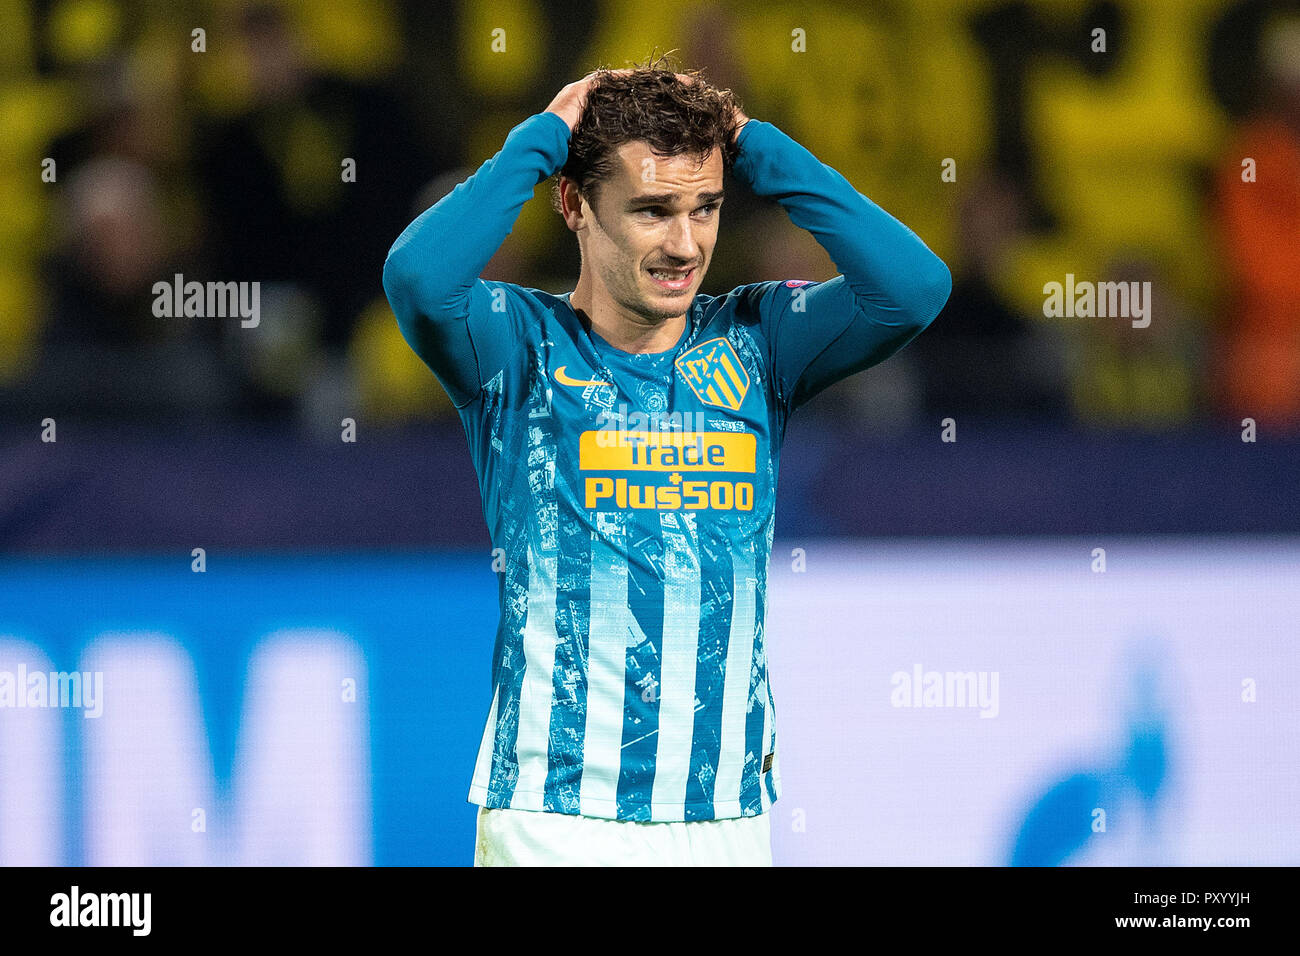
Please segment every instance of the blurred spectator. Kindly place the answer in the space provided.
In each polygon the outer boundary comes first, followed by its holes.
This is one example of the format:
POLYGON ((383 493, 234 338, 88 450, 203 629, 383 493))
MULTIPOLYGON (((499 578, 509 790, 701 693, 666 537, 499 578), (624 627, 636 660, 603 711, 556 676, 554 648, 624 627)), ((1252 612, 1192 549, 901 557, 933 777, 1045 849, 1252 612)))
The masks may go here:
POLYGON ((152 313, 152 284, 170 273, 174 248, 161 206, 157 181, 149 170, 124 158, 96 158, 72 174, 66 192, 67 245, 55 262, 55 302, 44 338, 53 345, 72 342, 138 345, 181 337, 190 331, 191 318, 157 318, 152 313))
POLYGON ((205 187, 214 264, 223 279, 294 282, 320 304, 323 344, 340 352, 350 337, 358 314, 380 293, 382 265, 388 247, 408 221, 409 202, 432 165, 412 134, 413 125, 388 90, 318 73, 307 60, 300 38, 280 6, 256 3, 242 12, 240 31, 248 73, 249 101, 234 118, 212 121, 201 130, 200 171, 205 187), (355 176, 345 176, 345 160, 355 164, 355 176))
POLYGON ((84 111, 77 126, 57 138, 50 151, 62 168, 72 168, 106 153, 138 162, 158 171, 171 170, 184 162, 188 139, 185 114, 181 107, 178 70, 170 61, 160 61, 144 43, 139 50, 129 51, 112 50, 101 58, 75 67, 70 71, 76 78, 78 108, 84 111))
POLYGON ((1015 242, 1025 234, 1027 202, 1017 183, 999 173, 976 178, 959 199, 957 215, 958 259, 953 263, 954 287, 944 312, 908 347, 921 372, 924 412, 931 417, 977 417, 1015 416, 1020 419, 1060 420, 1069 414, 1059 330, 1024 315, 996 286, 995 278, 1004 273, 1006 260, 1015 242))
POLYGON ((1249 416, 1262 423, 1300 425, 1300 16, 1276 22, 1264 35, 1262 57, 1265 79, 1262 106, 1238 128, 1228 149, 1217 181, 1216 210, 1231 292, 1222 331, 1221 361, 1217 382, 1224 411, 1235 419, 1249 416), (1246 181, 1243 163, 1247 159, 1254 160, 1255 180, 1246 181))
POLYGON ((173 231, 169 228, 155 176, 135 161, 106 156, 91 161, 71 175, 66 190, 66 241, 49 266, 53 294, 40 361, 27 386, 32 402, 51 413, 64 408, 111 418, 166 413, 177 409, 216 408, 228 403, 230 388, 211 347, 214 332, 209 320, 186 317, 155 316, 153 285, 183 270, 173 231))
POLYGON ((1197 331, 1202 325, 1170 288, 1166 274, 1145 257, 1138 255, 1117 258, 1104 267, 1099 282, 1119 282, 1150 290, 1150 299, 1144 299, 1145 318, 1137 320, 1135 314, 1075 319, 1070 379, 1076 415, 1085 422, 1106 427, 1168 428, 1186 424, 1205 410, 1198 401, 1204 357, 1197 331), (1150 322, 1144 327, 1133 327, 1134 320, 1150 322))

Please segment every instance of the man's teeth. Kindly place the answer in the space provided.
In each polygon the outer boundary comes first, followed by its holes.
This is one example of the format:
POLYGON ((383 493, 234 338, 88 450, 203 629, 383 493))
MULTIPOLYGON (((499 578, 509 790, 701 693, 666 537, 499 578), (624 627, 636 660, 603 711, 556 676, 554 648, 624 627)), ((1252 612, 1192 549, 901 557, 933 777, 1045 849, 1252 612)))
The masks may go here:
POLYGON ((670 281, 682 279, 689 274, 690 270, 679 271, 675 272, 670 272, 662 270, 653 270, 649 270, 653 276, 659 279, 670 281))

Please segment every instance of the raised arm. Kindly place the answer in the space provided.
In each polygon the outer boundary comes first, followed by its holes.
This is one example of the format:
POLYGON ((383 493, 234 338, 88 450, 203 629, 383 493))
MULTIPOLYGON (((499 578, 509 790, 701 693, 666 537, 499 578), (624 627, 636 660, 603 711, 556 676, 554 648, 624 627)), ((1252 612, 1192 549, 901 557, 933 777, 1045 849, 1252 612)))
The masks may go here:
POLYGON ((563 88, 545 112, 527 118, 510 132, 501 150, 463 183, 412 222, 390 248, 383 271, 383 285, 405 339, 440 379, 457 408, 469 403, 504 364, 518 336, 509 325, 509 311, 495 308, 491 288, 477 277, 511 231, 521 209, 538 184, 562 166, 567 157, 569 137, 580 116, 593 73, 563 88))
POLYGON ((794 224, 813 233, 842 274, 827 282, 790 285, 779 281, 757 285, 760 311, 772 346, 774 373, 789 409, 795 408, 835 381, 885 360, 921 332, 941 310, 952 290, 949 268, 908 228, 860 193, 840 174, 770 123, 749 119, 736 137, 740 152, 734 173, 758 195, 778 200, 794 224))

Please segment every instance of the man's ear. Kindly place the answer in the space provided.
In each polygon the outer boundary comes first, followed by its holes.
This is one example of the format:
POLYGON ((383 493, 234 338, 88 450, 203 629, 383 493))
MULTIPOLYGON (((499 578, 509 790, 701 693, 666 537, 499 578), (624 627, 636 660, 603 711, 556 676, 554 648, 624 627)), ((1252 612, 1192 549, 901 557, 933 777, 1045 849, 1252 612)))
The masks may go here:
POLYGON ((585 224, 585 217, 583 211, 583 196, 579 190, 576 181, 562 175, 559 181, 561 212, 568 228, 576 232, 585 224))

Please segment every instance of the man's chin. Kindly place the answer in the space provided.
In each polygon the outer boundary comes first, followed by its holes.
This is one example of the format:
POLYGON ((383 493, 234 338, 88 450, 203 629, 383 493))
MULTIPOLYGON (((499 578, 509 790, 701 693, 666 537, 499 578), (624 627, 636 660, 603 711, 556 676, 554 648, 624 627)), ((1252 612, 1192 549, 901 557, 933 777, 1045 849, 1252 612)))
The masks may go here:
POLYGON ((648 296, 642 296, 640 313, 645 317, 660 320, 666 320, 678 317, 684 313, 693 300, 693 292, 687 291, 671 295, 652 294, 648 296))
POLYGON ((660 286, 652 279, 647 277, 642 298, 648 309, 661 313, 667 317, 674 317, 681 314, 692 303, 698 288, 698 276, 692 274, 690 284, 679 290, 666 289, 660 286))

